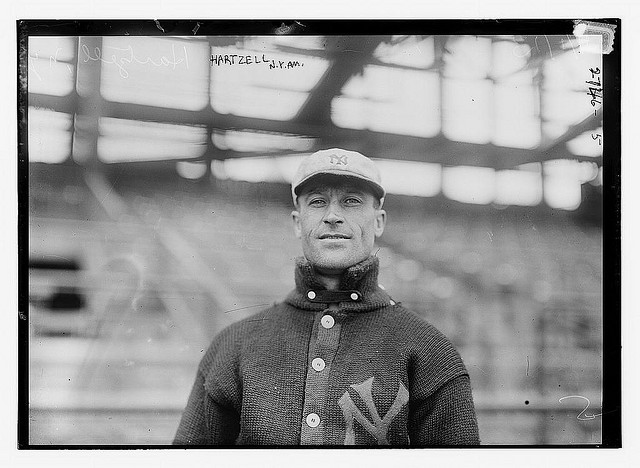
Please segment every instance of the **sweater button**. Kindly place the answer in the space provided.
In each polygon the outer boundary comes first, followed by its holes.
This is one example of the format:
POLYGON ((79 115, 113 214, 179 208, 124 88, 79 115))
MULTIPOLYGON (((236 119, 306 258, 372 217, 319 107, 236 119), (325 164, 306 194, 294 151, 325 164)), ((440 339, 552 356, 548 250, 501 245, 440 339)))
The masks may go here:
POLYGON ((312 300, 316 297, 316 293, 314 291, 310 291, 307 293, 307 297, 312 300))
POLYGON ((312 367, 318 372, 323 371, 326 365, 325 361, 321 358, 316 358, 312 360, 312 367))
POLYGON ((314 428, 318 426, 320 422, 320 416, 315 413, 310 413, 306 418, 306 422, 308 426, 314 428))
POLYGON ((324 328, 326 329, 330 329, 334 326, 335 322, 334 318, 330 315, 324 315, 321 319, 321 323, 324 328))
POLYGON ((354 301, 358 300, 358 294, 356 293, 351 293, 350 298, 354 301))

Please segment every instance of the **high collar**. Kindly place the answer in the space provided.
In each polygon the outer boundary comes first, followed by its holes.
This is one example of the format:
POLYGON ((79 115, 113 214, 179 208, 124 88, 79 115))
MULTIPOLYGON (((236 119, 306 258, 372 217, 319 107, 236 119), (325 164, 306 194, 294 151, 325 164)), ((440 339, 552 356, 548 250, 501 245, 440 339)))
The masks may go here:
MULTIPOLYGON (((379 262, 377 257, 371 256, 363 261, 346 269, 341 276, 338 289, 342 291, 357 291, 362 298, 356 302, 345 301, 340 303, 340 308, 344 310, 359 311, 367 311, 390 305, 390 298, 378 285, 379 262)), ((295 278, 296 289, 289 294, 285 301, 295 307, 307 310, 323 310, 327 307, 327 303, 313 302, 306 296, 311 291, 325 291, 326 287, 319 279, 315 270, 306 258, 300 257, 296 259, 295 278)))

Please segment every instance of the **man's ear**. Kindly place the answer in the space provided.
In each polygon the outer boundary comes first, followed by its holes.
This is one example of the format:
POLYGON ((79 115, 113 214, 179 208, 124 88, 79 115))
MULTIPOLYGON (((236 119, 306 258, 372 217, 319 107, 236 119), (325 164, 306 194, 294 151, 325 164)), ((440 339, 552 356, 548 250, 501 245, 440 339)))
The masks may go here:
POLYGON ((298 211, 295 210, 291 212, 294 228, 294 232, 297 238, 301 238, 301 231, 300 216, 298 211))
POLYGON ((376 237, 380 237, 382 234, 386 225, 386 211, 379 208, 376 212, 375 219, 374 232, 376 237))

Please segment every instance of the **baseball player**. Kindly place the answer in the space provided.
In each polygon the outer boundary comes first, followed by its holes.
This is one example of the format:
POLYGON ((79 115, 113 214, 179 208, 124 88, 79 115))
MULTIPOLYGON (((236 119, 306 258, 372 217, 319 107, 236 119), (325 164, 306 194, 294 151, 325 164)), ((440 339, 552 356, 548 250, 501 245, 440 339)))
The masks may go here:
POLYGON ((302 162, 291 186, 295 210, 291 213, 296 236, 300 239, 304 256, 295 261, 295 288, 282 302, 226 328, 214 340, 199 365, 195 382, 174 440, 178 445, 394 445, 431 446, 480 444, 469 376, 462 360, 452 344, 437 329, 393 300, 378 283, 378 259, 372 253, 375 239, 383 234, 387 214, 382 208, 385 192, 375 163, 360 153, 339 149, 317 151, 302 162))

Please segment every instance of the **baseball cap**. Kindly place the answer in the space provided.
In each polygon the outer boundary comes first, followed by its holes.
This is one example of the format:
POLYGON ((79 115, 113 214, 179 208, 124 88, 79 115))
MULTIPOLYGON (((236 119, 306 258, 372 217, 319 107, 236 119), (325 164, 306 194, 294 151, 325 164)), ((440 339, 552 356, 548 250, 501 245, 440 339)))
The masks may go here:
POLYGON ((381 177, 378 169, 373 161, 360 153, 337 148, 316 151, 306 158, 300 165, 292 182, 292 196, 295 205, 298 196, 303 185, 318 176, 327 174, 358 179, 366 183, 380 200, 384 199, 385 191, 381 184, 381 177))

